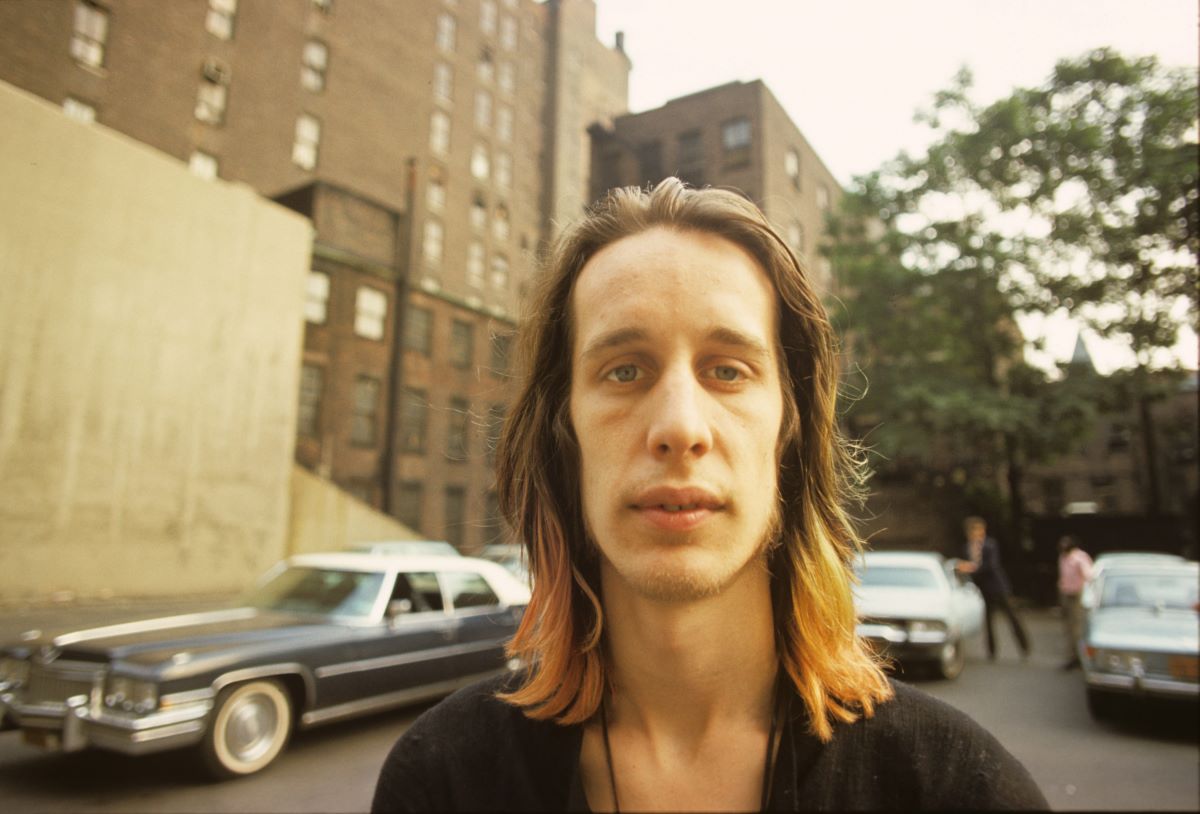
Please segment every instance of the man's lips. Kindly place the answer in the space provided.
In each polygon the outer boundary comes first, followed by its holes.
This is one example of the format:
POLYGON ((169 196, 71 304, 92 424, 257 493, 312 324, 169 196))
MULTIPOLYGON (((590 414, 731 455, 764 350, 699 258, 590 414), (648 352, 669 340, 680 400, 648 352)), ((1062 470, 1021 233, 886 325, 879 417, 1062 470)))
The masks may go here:
POLYGON ((725 503, 714 494, 706 489, 693 487, 655 487, 638 493, 630 507, 652 524, 664 530, 673 531, 687 531, 700 525, 716 513, 725 509, 725 503))

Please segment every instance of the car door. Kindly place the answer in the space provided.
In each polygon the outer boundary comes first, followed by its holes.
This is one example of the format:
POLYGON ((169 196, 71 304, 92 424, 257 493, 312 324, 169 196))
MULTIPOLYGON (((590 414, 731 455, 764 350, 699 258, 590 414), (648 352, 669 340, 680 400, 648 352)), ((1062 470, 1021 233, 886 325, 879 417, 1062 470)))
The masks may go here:
POLYGON ((515 631, 517 618, 513 612, 504 606, 484 575, 478 572, 450 570, 439 573, 444 592, 456 625, 457 648, 451 660, 450 669, 457 678, 478 675, 502 668, 506 662, 504 646, 515 631))
POLYGON ((960 626, 964 638, 973 636, 981 631, 984 617, 984 602, 978 589, 970 578, 954 569, 954 561, 948 561, 945 566, 946 575, 951 589, 952 607, 960 626))
POLYGON ((451 677, 447 656, 455 651, 458 624, 447 609, 437 576, 428 572, 399 572, 393 578, 388 610, 380 622, 353 630, 348 660, 318 669, 318 706, 327 707, 376 697, 401 694, 444 682, 451 677))

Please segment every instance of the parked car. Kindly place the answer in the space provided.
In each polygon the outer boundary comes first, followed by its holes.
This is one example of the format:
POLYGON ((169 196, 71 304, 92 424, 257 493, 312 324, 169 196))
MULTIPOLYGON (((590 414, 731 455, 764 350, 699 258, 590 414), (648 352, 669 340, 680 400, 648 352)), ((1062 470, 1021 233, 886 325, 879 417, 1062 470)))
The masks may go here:
POLYGON ((514 543, 495 543, 484 546, 479 555, 480 557, 497 563, 503 566, 519 579, 526 584, 531 584, 531 575, 528 569, 525 551, 522 545, 514 543))
POLYGON ((1200 606, 1197 601, 1200 566, 1196 562, 1146 561, 1131 560, 1106 567, 1083 594, 1086 611, 1084 635, 1080 647, 1089 710, 1098 720, 1110 716, 1123 700, 1156 697, 1200 700, 1200 606))
POLYGON ((1146 564, 1179 563, 1186 562, 1185 558, 1179 555, 1159 552, 1110 551, 1099 554, 1093 564, 1091 578, 1092 582, 1107 569, 1117 565, 1132 564, 1146 564))
POLYGON ((448 542, 444 541, 420 540, 407 540, 403 541, 389 541, 361 542, 350 545, 347 550, 367 553, 405 555, 461 556, 461 552, 448 542))
POLYGON ((274 566, 240 607, 46 635, 26 634, 26 640, 0 650, 0 728, 21 728, 27 742, 68 752, 91 746, 137 754, 195 745, 210 771, 220 778, 251 774, 268 766, 284 748, 294 727, 306 727, 446 695, 466 683, 510 669, 503 650, 528 604, 529 589, 495 563, 464 557, 406 557, 360 553, 298 555, 274 566))
POLYGON ((955 679, 965 667, 965 643, 981 631, 984 612, 983 599, 977 587, 954 570, 954 562, 935 552, 906 552, 872 551, 866 553, 856 569, 860 582, 853 590, 860 619, 857 634, 873 642, 882 652, 904 664, 920 664, 932 666, 942 678, 955 679))

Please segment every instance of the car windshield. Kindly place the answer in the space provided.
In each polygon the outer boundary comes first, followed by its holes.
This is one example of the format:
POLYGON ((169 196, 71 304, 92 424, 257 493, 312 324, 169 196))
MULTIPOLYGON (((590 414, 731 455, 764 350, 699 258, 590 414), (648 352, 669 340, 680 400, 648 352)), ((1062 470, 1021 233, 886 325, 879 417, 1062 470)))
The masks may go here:
POLYGON ((933 572, 925 568, 893 566, 874 564, 858 572, 863 586, 880 587, 892 587, 934 589, 938 589, 938 583, 933 572))
POLYGON ((383 574, 378 572, 324 569, 308 567, 291 567, 283 571, 255 590, 249 598, 249 604, 257 608, 293 613, 339 616, 367 616, 374 606, 383 581, 383 574))
POLYGON ((1193 609, 1197 603, 1198 591, 1195 573, 1179 574, 1111 574, 1105 579, 1100 607, 1156 607, 1186 609, 1193 609))

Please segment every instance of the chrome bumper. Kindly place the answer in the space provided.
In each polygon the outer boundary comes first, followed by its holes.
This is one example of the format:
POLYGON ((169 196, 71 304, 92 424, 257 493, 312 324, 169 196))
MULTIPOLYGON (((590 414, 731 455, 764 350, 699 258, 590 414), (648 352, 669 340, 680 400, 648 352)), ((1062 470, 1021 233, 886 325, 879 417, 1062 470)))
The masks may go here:
POLYGON ((1200 684, 1195 682, 1143 676, 1092 672, 1086 672, 1085 679, 1088 686, 1096 689, 1133 695, 1175 698, 1200 698, 1200 684))
POLYGON ((27 704, 11 693, 0 694, 0 719, 6 728, 20 728, 27 743, 54 751, 72 752, 91 746, 132 754, 142 754, 195 744, 201 740, 212 705, 211 698, 143 715, 122 714, 103 709, 97 710, 90 707, 85 698, 73 698, 62 704, 46 702, 27 704))

